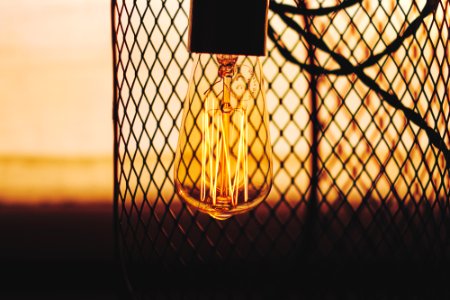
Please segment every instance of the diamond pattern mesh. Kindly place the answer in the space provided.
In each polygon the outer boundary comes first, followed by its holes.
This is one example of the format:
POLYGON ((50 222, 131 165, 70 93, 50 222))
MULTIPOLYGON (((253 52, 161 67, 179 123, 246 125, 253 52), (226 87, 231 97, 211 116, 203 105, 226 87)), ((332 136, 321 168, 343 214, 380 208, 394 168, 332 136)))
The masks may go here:
POLYGON ((450 255, 449 239, 450 159, 450 48, 449 43, 450 5, 448 1, 306 1, 271 1, 268 49, 264 64, 274 164, 274 184, 269 197, 252 212, 223 221, 217 221, 186 206, 174 193, 173 166, 184 99, 191 70, 191 59, 186 49, 189 1, 142 1, 118 0, 112 2, 114 62, 115 186, 116 225, 120 258, 131 281, 139 280, 132 271, 145 265, 147 274, 179 268, 232 265, 238 262, 249 264, 265 261, 279 264, 295 262, 335 261, 341 259, 368 261, 384 259, 415 260, 448 260, 450 255))

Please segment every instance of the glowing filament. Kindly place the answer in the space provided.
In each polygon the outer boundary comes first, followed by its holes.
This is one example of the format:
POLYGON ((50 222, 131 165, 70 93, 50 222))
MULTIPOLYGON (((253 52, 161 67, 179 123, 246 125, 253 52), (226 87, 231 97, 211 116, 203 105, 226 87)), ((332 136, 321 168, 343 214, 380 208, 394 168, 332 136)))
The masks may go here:
POLYGON ((219 220, 224 220, 234 215, 243 213, 252 209, 266 198, 272 185, 272 158, 264 91, 260 64, 257 57, 222 54, 201 54, 196 61, 185 105, 175 161, 175 185, 179 196, 199 211, 204 212, 219 220))
POLYGON ((241 108, 236 108, 226 112, 219 109, 212 109, 207 111, 204 116, 203 129, 203 143, 201 167, 202 168, 201 183, 201 202, 210 202, 215 206, 223 207, 236 206, 240 202, 247 202, 248 198, 248 179, 247 128, 245 111, 241 108))

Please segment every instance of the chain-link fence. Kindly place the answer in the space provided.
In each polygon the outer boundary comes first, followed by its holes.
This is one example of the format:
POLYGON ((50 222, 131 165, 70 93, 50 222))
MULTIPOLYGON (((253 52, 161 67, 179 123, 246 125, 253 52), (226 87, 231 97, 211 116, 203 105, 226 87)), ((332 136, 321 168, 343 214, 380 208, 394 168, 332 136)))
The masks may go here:
POLYGON ((317 271, 324 262, 415 262, 446 263, 450 257, 449 231, 450 165, 450 50, 449 43, 450 3, 442 0, 402 1, 271 1, 269 16, 269 55, 263 59, 274 164, 273 186, 269 197, 253 211, 220 222, 187 206, 176 196, 173 177, 173 166, 184 100, 191 71, 191 58, 186 48, 189 2, 173 0, 138 1, 112 0, 114 69, 115 183, 116 233, 119 253, 126 276, 133 287, 146 285, 150 290, 177 282, 216 282, 210 272, 220 270, 220 283, 240 280, 236 273, 252 277, 264 273, 271 266, 277 270, 307 264, 317 271), (144 274, 158 281, 148 281, 144 274))

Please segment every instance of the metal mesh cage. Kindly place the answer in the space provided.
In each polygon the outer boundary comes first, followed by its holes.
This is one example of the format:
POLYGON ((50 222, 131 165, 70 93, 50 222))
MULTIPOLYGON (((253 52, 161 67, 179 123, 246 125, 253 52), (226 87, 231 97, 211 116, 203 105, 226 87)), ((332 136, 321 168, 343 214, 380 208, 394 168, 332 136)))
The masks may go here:
POLYGON ((449 43, 450 3, 442 0, 400 1, 271 1, 269 16, 269 55, 263 59, 274 163, 274 183, 269 197, 252 212, 222 221, 215 220, 187 206, 176 196, 173 179, 173 166, 184 100, 191 70, 191 59, 186 48, 189 1, 173 0, 137 1, 117 0, 112 2, 114 72, 115 180, 116 235, 119 254, 126 277, 136 291, 138 286, 154 290, 173 282, 188 282, 194 280, 220 282, 227 276, 236 279, 236 271, 255 279, 259 271, 292 269, 296 266, 314 266, 309 270, 318 270, 320 265, 341 262, 424 262, 432 264, 447 263, 450 255, 449 235, 450 161, 450 50, 449 43))

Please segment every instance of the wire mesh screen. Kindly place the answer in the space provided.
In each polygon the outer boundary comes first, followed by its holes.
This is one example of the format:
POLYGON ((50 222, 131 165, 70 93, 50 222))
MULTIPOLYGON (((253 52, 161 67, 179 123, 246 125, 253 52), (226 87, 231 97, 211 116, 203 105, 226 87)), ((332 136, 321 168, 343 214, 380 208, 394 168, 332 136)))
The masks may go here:
POLYGON ((263 59, 273 156, 273 186, 268 198, 249 213, 218 221, 187 206, 176 196, 173 177, 173 165, 182 115, 182 105, 187 92, 192 63, 186 47, 189 1, 136 1, 112 0, 114 69, 115 175, 115 197, 117 240, 120 257, 131 284, 139 281, 151 289, 155 284, 142 278, 142 274, 163 278, 165 274, 187 280, 190 269, 202 274, 218 268, 226 274, 232 269, 248 272, 251 266, 287 266, 342 261, 410 261, 447 262, 450 255, 449 235, 450 161, 450 50, 449 43, 450 3, 443 0, 399 1, 276 1, 270 3, 268 38, 268 56, 263 59))

